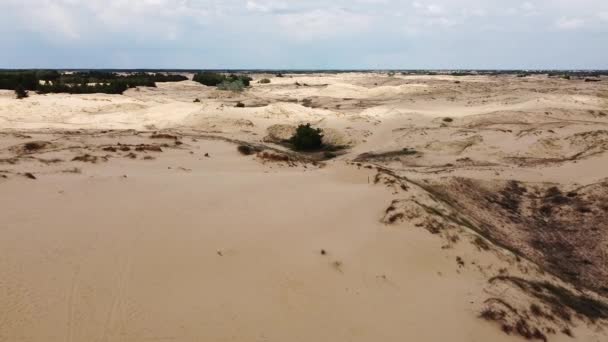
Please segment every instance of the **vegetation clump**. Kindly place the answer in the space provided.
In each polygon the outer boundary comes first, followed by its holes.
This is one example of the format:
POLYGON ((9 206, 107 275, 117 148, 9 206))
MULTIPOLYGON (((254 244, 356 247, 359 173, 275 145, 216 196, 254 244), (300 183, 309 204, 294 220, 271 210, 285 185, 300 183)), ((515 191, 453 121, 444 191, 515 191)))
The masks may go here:
POLYGON ((199 73, 195 75, 194 74, 193 81, 194 81, 202 84, 208 86, 216 86, 223 82, 226 78, 224 75, 216 73, 208 72, 202 72, 204 73, 199 73))
POLYGON ((249 87, 252 80, 252 78, 246 75, 240 75, 232 74, 227 76, 219 73, 207 72, 203 72, 195 75, 193 80, 207 86, 216 87, 220 90, 234 91, 237 92, 243 91, 247 87, 249 87))
POLYGON ((15 91, 16 98, 19 99, 27 98, 29 96, 28 91, 22 86, 20 85, 16 87, 14 91, 15 91))
POLYGON ((267 84, 271 83, 271 80, 267 78, 266 78, 259 80, 258 83, 263 84, 267 84))
POLYGON ((245 87, 244 83, 240 80, 226 80, 216 86, 218 90, 228 91, 239 92, 244 91, 245 87))
POLYGON ((295 133, 290 140, 290 142, 296 150, 305 151, 309 151, 320 150, 323 146, 322 138, 323 138, 322 130, 317 128, 313 128, 309 123, 305 125, 299 125, 295 133))

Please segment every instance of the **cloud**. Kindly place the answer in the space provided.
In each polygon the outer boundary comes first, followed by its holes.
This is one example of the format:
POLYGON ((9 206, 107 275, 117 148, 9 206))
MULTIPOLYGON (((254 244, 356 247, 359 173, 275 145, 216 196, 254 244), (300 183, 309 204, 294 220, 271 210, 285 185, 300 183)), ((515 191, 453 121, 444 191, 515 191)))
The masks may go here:
POLYGON ((166 65, 173 67, 185 67, 211 65, 219 67, 250 65, 259 67, 263 64, 270 67, 376 66, 380 63, 410 67, 432 64, 440 65, 533 66, 555 63, 608 67, 608 61, 592 60, 590 56, 607 56, 608 48, 600 38, 608 35, 608 1, 600 0, 373 0, 213 0, 0 0, 0 40, 5 46, 0 67, 39 65, 59 65, 73 60, 102 67, 127 66, 137 67, 166 65), (561 50, 566 36, 573 43, 572 51, 578 46, 586 50, 585 56, 568 56, 561 50), (524 48, 558 56, 541 60, 531 54, 520 54, 524 48), (503 52, 495 55, 489 49, 503 52))
POLYGON ((585 25, 585 21, 583 19, 579 18, 570 18, 562 17, 556 21, 555 25, 558 29, 567 30, 572 30, 580 28, 584 26, 585 25))
POLYGON ((364 15, 347 11, 341 9, 325 10, 318 9, 313 11, 303 13, 285 14, 279 16, 278 21, 282 29, 282 34, 301 40, 306 40, 310 41, 317 40, 322 40, 339 36, 350 36, 355 35, 360 32, 369 29, 372 19, 364 15))

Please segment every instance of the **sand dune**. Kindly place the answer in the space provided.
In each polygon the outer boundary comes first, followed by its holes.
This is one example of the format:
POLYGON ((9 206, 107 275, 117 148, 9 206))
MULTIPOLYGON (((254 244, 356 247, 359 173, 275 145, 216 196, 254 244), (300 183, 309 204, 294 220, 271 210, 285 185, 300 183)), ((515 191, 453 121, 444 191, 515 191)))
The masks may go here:
POLYGON ((0 341, 515 341, 524 339, 558 341, 605 341, 608 337, 607 226, 608 98, 605 83, 535 77, 388 76, 380 74, 351 73, 332 75, 254 75, 255 80, 271 76, 271 84, 255 84, 243 93, 223 92, 188 81, 128 90, 124 95, 33 95, 23 100, 14 100, 10 92, 0 91, 0 251, 0 341), (335 159, 321 160, 315 155, 293 153, 280 143, 301 123, 310 123, 325 130, 326 142, 347 147, 335 159), (251 147, 250 156, 238 153, 239 144, 251 147))

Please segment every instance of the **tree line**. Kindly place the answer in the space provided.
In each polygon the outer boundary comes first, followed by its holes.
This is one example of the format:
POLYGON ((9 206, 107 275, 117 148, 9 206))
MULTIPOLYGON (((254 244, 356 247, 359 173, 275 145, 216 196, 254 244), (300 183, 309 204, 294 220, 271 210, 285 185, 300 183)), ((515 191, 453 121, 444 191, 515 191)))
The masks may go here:
POLYGON ((159 73, 146 73, 120 74, 108 72, 94 71, 67 73, 63 73, 53 70, 24 70, 22 71, 4 71, 0 72, 0 89, 34 91, 38 93, 59 93, 82 94, 96 93, 121 94, 127 89, 140 86, 155 87, 157 82, 177 82, 187 80, 187 77, 180 75, 170 75, 159 73))

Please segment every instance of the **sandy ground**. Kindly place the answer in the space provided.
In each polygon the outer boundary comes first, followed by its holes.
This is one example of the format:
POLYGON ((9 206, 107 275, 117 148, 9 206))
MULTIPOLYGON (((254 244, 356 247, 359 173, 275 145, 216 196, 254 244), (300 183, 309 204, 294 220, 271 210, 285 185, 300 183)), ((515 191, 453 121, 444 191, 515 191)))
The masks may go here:
POLYGON ((605 169, 608 164, 608 82, 505 76, 496 77, 394 76, 375 74, 342 74, 275 77, 240 94, 223 92, 188 81, 130 90, 123 95, 35 95, 16 101, 7 90, 0 93, 0 341, 512 341, 526 338, 555 341, 603 341, 607 340, 608 296, 608 186, 605 169), (288 137, 294 125, 307 122, 324 129, 326 142, 347 147, 335 160, 319 161, 289 152, 278 140, 288 137), (267 154, 240 155, 236 147, 246 143, 267 154))

